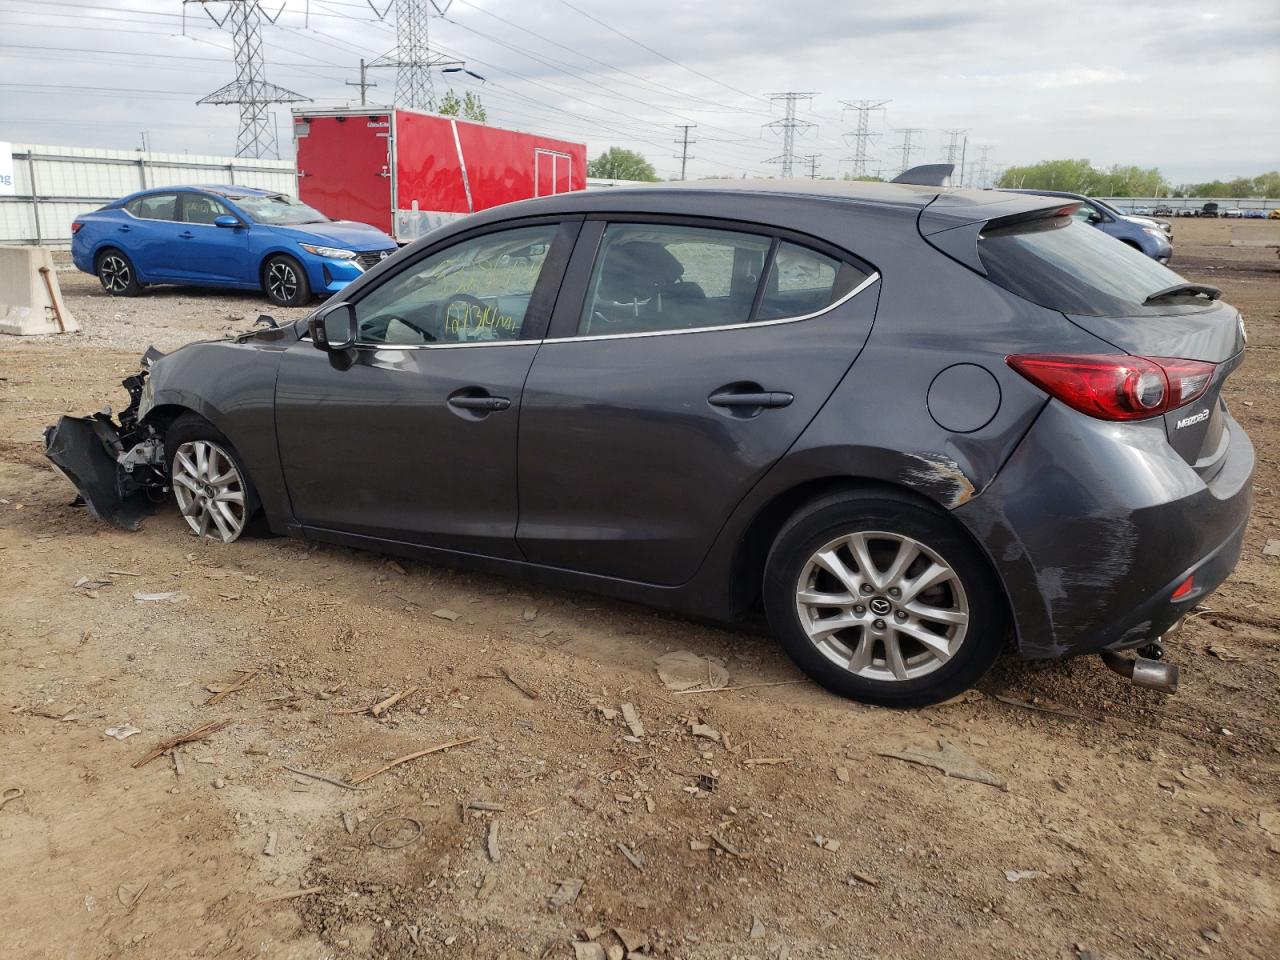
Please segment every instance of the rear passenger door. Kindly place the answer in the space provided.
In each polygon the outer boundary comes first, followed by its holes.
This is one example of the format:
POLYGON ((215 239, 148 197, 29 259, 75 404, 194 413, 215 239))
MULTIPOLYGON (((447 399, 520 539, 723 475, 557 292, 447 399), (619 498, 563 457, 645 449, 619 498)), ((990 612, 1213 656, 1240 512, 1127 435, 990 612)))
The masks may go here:
POLYGON ((179 235, 186 228, 179 221, 179 195, 175 192, 144 195, 126 204, 125 210, 130 216, 118 227, 120 244, 146 281, 170 280, 175 281, 182 279, 182 254, 179 235))
MULTIPOLYGON (((642 221, 590 220, 583 227, 556 306, 549 337, 537 353, 524 392, 519 435, 519 547, 531 562, 669 586, 692 578, 731 510, 789 447, 821 407, 861 350, 875 314, 875 271, 852 256, 803 238, 772 234, 751 226, 679 219, 642 221)), ((876 411, 849 411, 851 423, 876 411)))

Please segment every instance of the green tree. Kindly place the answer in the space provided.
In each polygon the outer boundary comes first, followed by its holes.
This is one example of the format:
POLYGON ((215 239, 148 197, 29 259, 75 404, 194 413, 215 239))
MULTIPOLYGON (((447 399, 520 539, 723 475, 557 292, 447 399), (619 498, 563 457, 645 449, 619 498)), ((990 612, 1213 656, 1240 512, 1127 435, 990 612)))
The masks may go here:
POLYGON ((1182 196, 1220 198, 1273 198, 1280 197, 1280 171, 1271 171, 1252 178, 1239 177, 1229 181, 1215 180, 1202 183, 1184 184, 1179 187, 1178 191, 1182 196))
POLYGON ((654 168, 640 153, 617 147, 611 147, 604 153, 589 162, 587 175, 596 178, 654 182, 660 180, 654 168))
POLYGON ((1015 188, 1054 190, 1100 196, 1140 196, 1149 197, 1169 194, 1170 186, 1158 169, 1116 164, 1105 170, 1096 168, 1086 159, 1045 160, 1031 165, 1006 168, 997 186, 1015 188))
POLYGON ((443 115, 458 117, 478 123, 485 123, 487 119, 487 112, 478 95, 470 91, 466 92, 463 97, 459 97, 454 90, 450 89, 444 96, 437 107, 436 112, 443 115))

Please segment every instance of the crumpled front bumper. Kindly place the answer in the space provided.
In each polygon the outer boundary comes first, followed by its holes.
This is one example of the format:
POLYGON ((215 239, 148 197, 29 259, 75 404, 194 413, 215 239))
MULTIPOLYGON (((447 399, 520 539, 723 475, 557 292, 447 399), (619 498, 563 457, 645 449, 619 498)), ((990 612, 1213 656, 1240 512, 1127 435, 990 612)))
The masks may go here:
POLYGON ((148 487, 141 485, 122 467, 117 458, 123 449, 118 430, 109 418, 101 415, 85 418, 62 416, 57 424, 45 429, 45 454, 57 470, 75 486, 90 513, 97 518, 130 530, 137 530, 141 521, 154 512, 155 506, 147 492, 148 487))
POLYGON ((163 471, 163 440, 153 429, 139 424, 141 403, 145 392, 151 364, 164 355, 150 347, 142 359, 142 371, 122 381, 131 396, 131 404, 121 413, 118 424, 107 409, 86 417, 63 416, 44 432, 45 454, 56 470, 74 485, 88 510, 95 517, 129 530, 136 530, 143 519, 155 512, 155 492, 165 490, 166 480, 163 471))

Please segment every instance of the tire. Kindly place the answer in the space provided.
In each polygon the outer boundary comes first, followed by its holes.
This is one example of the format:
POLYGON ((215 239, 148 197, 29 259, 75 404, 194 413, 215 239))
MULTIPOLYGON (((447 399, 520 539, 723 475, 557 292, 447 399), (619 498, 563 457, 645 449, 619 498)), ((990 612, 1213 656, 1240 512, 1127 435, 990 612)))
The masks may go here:
POLYGON ((228 440, 207 421, 192 412, 180 416, 170 427, 165 436, 165 452, 171 485, 180 511, 194 535, 230 543, 240 538, 250 526, 260 508, 258 496, 240 457, 228 440))
POLYGON ((1006 642, 1007 604, 997 579, 974 544, 945 514, 892 491, 845 492, 821 498, 798 510, 778 533, 766 562, 762 594, 771 631, 795 663, 818 683, 837 694, 866 703, 892 707, 919 707, 947 700, 975 684, 991 667, 1006 642), (874 568, 874 577, 864 577, 854 549, 874 568), (837 617, 851 625, 835 629, 821 622, 837 617), (927 571, 934 585, 919 589, 927 571), (894 562, 905 562, 915 557, 898 572, 894 562))
POLYGON ((271 257, 264 264, 262 270, 262 288, 268 299, 273 303, 281 306, 294 307, 306 306, 313 299, 306 272, 298 261, 292 257, 280 254, 271 257))
POLYGON ((104 290, 111 296, 135 297, 141 294, 143 287, 138 278, 136 269, 127 254, 116 248, 108 248, 98 254, 95 263, 95 272, 104 290))

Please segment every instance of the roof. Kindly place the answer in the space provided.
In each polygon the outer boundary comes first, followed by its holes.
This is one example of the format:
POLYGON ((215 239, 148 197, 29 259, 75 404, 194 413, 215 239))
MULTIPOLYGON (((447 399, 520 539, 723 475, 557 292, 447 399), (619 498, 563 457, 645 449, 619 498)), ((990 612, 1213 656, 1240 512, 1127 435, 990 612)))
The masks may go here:
POLYGON ((280 191, 233 185, 185 184, 174 184, 138 191, 130 196, 137 196, 178 191, 197 191, 210 193, 229 198, 253 196, 280 196, 280 191))

